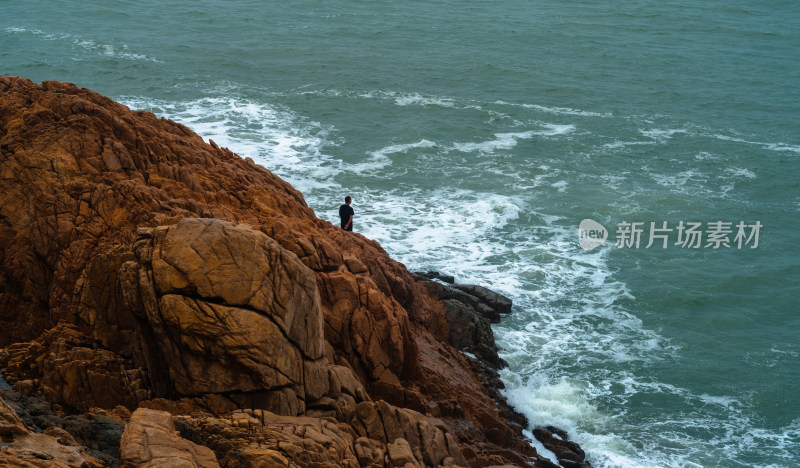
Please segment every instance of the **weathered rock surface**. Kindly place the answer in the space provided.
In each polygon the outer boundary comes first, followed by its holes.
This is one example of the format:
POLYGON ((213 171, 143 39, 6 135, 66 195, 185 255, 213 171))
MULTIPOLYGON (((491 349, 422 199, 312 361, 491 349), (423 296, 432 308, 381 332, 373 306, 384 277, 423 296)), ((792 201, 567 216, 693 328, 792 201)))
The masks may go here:
MULTIPOLYGON (((536 452, 521 435, 524 420, 500 399, 496 367, 501 366, 488 323, 506 304, 477 287, 467 293, 418 278, 387 256, 377 243, 316 218, 300 193, 266 169, 202 139, 182 125, 128 108, 74 85, 0 76, 0 328, 0 369, 18 392, 48 400, 62 421, 95 408, 160 408, 179 415, 175 420, 180 429, 222 455, 230 425, 225 424, 237 410, 261 411, 261 430, 273 435, 253 444, 252 438, 219 458, 221 466, 245 466, 257 457, 263 465, 312 462, 307 447, 327 447, 331 465, 469 465, 536 464, 536 452), (310 425, 331 437, 321 445, 310 425), (481 360, 468 359, 459 350, 475 353, 481 360), (286 434, 284 446, 271 444, 286 434)), ((74 436, 78 429, 62 426, 74 436)))
POLYGON ((231 416, 222 418, 181 416, 176 417, 176 424, 185 437, 214 449, 220 458, 222 466, 267 466, 271 463, 286 464, 290 461, 298 466, 407 466, 468 466, 453 435, 437 427, 425 416, 414 411, 397 407, 381 402, 362 402, 347 419, 338 421, 322 418, 280 416, 261 410, 236 411, 231 416))
POLYGON ((135 410, 122 436, 120 451, 122 468, 154 467, 220 468, 215 455, 209 448, 195 444, 180 437, 175 429, 172 415, 166 412, 142 408, 135 410))

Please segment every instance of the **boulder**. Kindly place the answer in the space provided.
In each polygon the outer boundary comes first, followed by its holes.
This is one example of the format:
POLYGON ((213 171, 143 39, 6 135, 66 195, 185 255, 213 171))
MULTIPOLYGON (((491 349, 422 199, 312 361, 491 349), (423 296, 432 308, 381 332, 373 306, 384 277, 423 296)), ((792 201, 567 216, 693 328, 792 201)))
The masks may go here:
POLYGON ((179 436, 175 428, 172 417, 169 413, 144 408, 140 408, 134 412, 122 436, 120 447, 121 466, 124 468, 151 467, 220 468, 216 456, 210 449, 193 443, 179 436))

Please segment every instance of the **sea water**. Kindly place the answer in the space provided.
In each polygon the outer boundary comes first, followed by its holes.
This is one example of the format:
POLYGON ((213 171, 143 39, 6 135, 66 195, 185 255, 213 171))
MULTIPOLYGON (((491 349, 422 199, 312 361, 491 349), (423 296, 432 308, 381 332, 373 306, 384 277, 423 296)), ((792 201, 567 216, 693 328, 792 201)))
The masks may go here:
POLYGON ((243 156, 252 158, 299 188, 319 217, 335 222, 345 194, 354 197, 355 230, 381 243, 391 255, 412 269, 433 269, 501 291, 514 299, 514 312, 493 328, 509 368, 502 371, 507 399, 536 426, 554 424, 567 430, 597 467, 670 466, 800 466, 800 285, 800 125, 800 12, 795 1, 545 2, 541 0, 408 2, 304 1, 260 2, 237 0, 88 2, 0 0, 0 73, 34 79, 70 81, 140 109, 173 119, 243 156), (697 248, 678 243, 678 227, 696 221, 705 236, 728 226, 728 246, 703 240, 697 248), (607 242, 593 250, 581 248, 577 227, 586 218, 606 227, 607 242), (638 247, 624 233, 631 225, 642 231, 638 247), (735 241, 739 222, 750 240, 739 247, 735 241))

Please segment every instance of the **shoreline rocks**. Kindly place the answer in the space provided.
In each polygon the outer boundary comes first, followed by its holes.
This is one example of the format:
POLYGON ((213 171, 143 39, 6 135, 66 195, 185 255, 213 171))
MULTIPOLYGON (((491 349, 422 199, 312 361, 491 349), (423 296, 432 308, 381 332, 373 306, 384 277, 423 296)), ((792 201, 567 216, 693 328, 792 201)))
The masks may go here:
MULTIPOLYGON (((317 219, 298 191, 266 169, 204 140, 182 125, 128 108, 90 91, 70 84, 0 76, 0 328, 0 371, 17 392, 46 401, 52 424, 68 431, 79 444, 106 446, 89 431, 80 438, 81 426, 69 423, 69 418, 91 419, 105 412, 167 411, 182 439, 214 450, 219 466, 242 466, 243 460, 310 465, 309 447, 338 450, 352 461, 337 466, 544 465, 521 432, 526 422, 502 400, 497 369, 501 366, 489 324, 507 308, 503 298, 477 286, 464 290, 415 277, 371 240, 317 219), (262 446, 279 435, 286 438, 284 446, 262 446), (460 349, 481 357, 477 362, 460 353, 460 349)), ((190 464, 209 459, 206 451, 177 441, 193 457, 190 464)), ((174 436, 166 417, 152 416, 162 422, 156 425, 174 436)), ((134 434, 145 434, 147 423, 138 428, 121 418, 134 434)))

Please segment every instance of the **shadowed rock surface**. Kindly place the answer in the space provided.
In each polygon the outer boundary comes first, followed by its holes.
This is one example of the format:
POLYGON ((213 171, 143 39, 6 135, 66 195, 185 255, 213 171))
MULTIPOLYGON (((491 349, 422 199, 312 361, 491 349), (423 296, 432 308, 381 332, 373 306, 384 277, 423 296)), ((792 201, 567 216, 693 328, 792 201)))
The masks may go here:
MULTIPOLYGON (((316 218, 299 192, 264 168, 200 138, 184 126, 146 112, 136 112, 88 90, 57 82, 33 83, 22 78, 0 77, 0 328, 0 370, 18 392, 43 398, 60 418, 123 407, 139 409, 123 436, 122 461, 135 466, 159 450, 200 467, 209 460, 209 449, 223 467, 281 464, 342 466, 537 465, 537 454, 520 433, 526 422, 503 402, 496 370, 501 365, 482 306, 493 298, 480 288, 452 296, 435 289, 441 285, 410 274, 403 265, 389 258, 377 243, 316 218), (152 447, 142 443, 149 428, 174 435, 177 446, 152 447), (473 350, 479 361, 463 356, 461 349, 473 350)), ((0 429, 13 443, 2 455, 19 458, 17 422, 2 415, 0 429)), ((505 306, 495 296, 494 311, 505 306)))

